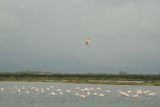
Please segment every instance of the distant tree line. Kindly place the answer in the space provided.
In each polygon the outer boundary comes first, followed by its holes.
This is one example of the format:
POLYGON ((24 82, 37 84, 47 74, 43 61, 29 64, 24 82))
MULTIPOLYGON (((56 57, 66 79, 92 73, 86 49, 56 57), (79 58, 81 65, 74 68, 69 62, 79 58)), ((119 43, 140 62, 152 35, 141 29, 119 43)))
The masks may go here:
POLYGON ((113 74, 69 74, 57 73, 53 73, 37 72, 20 72, 12 73, 8 72, 2 73, 1 71, 0 76, 0 78, 5 77, 5 78, 9 77, 22 78, 42 78, 59 79, 86 79, 103 80, 139 80, 147 81, 149 80, 154 81, 158 81, 160 80, 160 76, 159 74, 155 75, 157 74, 129 74, 125 73, 113 74))

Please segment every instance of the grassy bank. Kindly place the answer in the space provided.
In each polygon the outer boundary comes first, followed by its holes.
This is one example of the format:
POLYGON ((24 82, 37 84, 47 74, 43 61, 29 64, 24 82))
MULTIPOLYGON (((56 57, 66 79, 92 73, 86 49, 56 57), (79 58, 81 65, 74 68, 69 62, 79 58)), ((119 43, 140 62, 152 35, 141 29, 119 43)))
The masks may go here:
POLYGON ((76 83, 93 84, 104 84, 121 85, 145 85, 160 86, 160 75, 151 75, 133 74, 68 74, 54 73, 36 72, 26 72, 2 73, 1 71, 0 76, 0 81, 18 81, 35 82, 57 82, 72 83, 76 83))

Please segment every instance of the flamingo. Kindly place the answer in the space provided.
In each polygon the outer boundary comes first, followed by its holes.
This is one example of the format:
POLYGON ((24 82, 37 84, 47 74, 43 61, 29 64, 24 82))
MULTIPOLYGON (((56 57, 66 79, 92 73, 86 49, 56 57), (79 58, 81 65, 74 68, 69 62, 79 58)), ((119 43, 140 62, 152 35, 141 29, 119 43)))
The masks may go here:
POLYGON ((129 94, 124 92, 122 92, 119 94, 127 97, 129 97, 129 94))
POLYGON ((4 91, 4 88, 1 88, 1 91, 4 91))
POLYGON ((136 94, 137 95, 133 95, 130 97, 134 98, 136 98, 140 97, 140 96, 136 94))
POLYGON ((58 95, 54 92, 53 92, 49 95, 54 96, 58 95))
POLYGON ((78 95, 82 98, 86 98, 86 95, 78 95))
POLYGON ((97 94, 100 96, 105 96, 102 92, 101 94, 97 94))
POLYGON ((71 90, 66 90, 66 92, 71 92, 71 90))
POLYGON ((21 90, 19 89, 17 89, 17 91, 20 95, 21 90))

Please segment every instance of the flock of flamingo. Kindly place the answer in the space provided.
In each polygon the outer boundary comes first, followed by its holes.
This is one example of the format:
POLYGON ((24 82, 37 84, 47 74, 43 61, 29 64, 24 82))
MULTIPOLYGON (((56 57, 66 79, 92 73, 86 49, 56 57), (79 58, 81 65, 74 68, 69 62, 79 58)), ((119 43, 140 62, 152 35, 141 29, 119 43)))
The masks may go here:
MULTIPOLYGON (((103 97, 108 95, 113 92, 110 90, 105 90, 100 87, 92 88, 94 87, 87 87, 83 88, 78 86, 70 89, 66 89, 60 88, 54 86, 50 86, 43 88, 32 87, 28 88, 24 86, 20 87, 15 86, 12 88, 0 88, 0 93, 4 92, 5 91, 9 93, 11 95, 16 95, 20 94, 25 95, 42 95, 57 96, 61 96, 65 93, 70 93, 72 95, 77 96, 83 98, 85 98, 91 96, 98 96, 103 97)), ((129 90, 126 91, 122 90, 117 90, 117 95, 122 95, 120 96, 135 98, 139 98, 145 95, 146 96, 159 96, 159 93, 153 92, 148 91, 150 90, 137 90, 133 91, 129 90)))

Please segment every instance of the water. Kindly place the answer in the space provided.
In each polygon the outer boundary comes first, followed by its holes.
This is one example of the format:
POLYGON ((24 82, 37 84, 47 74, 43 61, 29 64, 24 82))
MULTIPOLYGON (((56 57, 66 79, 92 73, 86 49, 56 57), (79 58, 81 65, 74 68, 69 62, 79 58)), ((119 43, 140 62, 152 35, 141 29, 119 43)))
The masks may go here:
POLYGON ((139 86, 119 85, 108 85, 86 84, 75 84, 65 83, 43 82, 0 82, 0 107, 160 107, 160 87, 156 86, 139 86), (156 93, 155 95, 151 96, 147 94, 142 94, 141 96, 140 94, 138 98, 132 98, 132 95, 136 94, 137 90, 149 90, 151 94, 152 93, 156 93), (128 94, 131 96, 127 97, 122 95, 120 95, 120 91, 125 92, 132 91, 128 94), (56 95, 53 95, 53 91, 54 93, 56 95))

